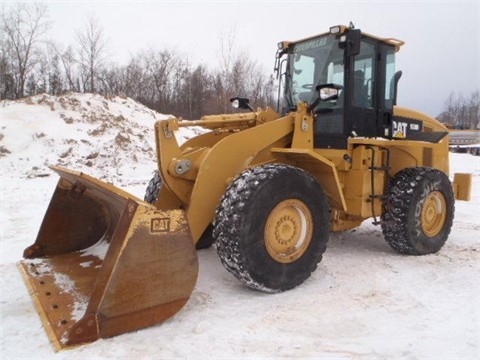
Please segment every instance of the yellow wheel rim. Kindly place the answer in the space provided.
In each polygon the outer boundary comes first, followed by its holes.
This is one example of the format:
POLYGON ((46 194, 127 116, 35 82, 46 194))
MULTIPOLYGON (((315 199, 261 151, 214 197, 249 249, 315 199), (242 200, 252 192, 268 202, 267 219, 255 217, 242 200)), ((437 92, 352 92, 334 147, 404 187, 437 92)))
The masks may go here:
POLYGON ((313 227, 313 221, 311 212, 308 208, 302 201, 294 199, 288 199, 278 204, 272 211, 268 217, 265 227, 264 238, 266 248, 270 256, 277 261, 283 263, 289 263, 293 262, 302 256, 308 247, 312 239, 313 227))
POLYGON ((425 234, 430 237, 433 237, 439 234, 443 227, 445 223, 447 210, 446 207, 446 202, 443 194, 437 191, 434 191, 428 195, 423 206, 421 215, 422 219, 422 229, 425 234))

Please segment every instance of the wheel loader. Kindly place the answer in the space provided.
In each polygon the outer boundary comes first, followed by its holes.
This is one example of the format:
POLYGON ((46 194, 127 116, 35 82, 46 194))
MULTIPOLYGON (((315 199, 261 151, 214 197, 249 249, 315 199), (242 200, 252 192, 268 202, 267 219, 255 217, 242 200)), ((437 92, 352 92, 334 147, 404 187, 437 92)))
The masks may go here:
POLYGON ((397 86, 402 72, 395 70, 395 55, 405 43, 397 39, 372 36, 350 26, 333 26, 327 32, 298 41, 278 43, 275 68, 279 84, 277 108, 253 109, 246 98, 234 97, 231 104, 240 109, 236 113, 204 116, 200 120, 184 121, 174 118, 156 122, 155 131, 159 170, 148 186, 144 200, 86 174, 56 166, 51 167, 60 177, 34 244, 25 249, 20 268, 48 334, 57 349, 86 343, 154 325, 171 317, 183 307, 194 290, 198 272, 197 249, 214 244, 224 267, 249 288, 274 294, 294 288, 311 276, 325 252, 330 232, 352 229, 369 219, 380 225, 385 239, 392 249, 401 254, 421 255, 438 252, 446 241, 452 226, 455 199, 470 200, 471 174, 455 174, 451 183, 449 176, 448 129, 432 117, 397 105, 397 86), (175 135, 179 128, 201 126, 207 131, 179 145, 175 135))

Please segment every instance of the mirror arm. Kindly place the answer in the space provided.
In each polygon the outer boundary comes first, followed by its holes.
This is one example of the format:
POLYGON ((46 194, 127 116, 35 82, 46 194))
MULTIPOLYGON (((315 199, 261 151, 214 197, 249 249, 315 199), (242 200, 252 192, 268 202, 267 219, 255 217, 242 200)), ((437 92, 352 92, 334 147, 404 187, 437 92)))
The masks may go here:
POLYGON ((307 113, 311 113, 320 102, 321 100, 320 96, 318 96, 314 102, 308 106, 307 111, 307 113))

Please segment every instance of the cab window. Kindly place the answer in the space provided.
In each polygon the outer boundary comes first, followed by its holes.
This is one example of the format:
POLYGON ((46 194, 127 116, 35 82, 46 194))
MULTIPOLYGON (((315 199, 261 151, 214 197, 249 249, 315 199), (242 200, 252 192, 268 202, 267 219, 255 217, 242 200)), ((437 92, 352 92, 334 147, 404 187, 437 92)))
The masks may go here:
POLYGON ((353 92, 352 105, 365 108, 374 108, 374 84, 373 84, 375 72, 374 65, 375 67, 375 45, 363 39, 360 49, 360 53, 355 57, 354 70, 353 92))

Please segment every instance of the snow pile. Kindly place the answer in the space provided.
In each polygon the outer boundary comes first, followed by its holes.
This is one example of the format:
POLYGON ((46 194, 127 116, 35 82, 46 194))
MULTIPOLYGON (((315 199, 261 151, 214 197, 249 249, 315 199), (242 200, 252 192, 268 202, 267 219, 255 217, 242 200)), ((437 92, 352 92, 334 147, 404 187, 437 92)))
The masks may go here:
MULTIPOLYGON (((120 97, 109 97, 93 94, 70 93, 57 97, 44 94, 17 101, 1 101, 0 106, 2 119, 0 133, 0 154, 2 162, 1 176, 9 174, 30 178, 46 176, 53 173, 47 167, 51 165, 59 165, 74 169, 114 183, 127 184, 135 183, 140 177, 149 176, 156 167, 156 157, 154 127, 156 121, 169 118, 169 116, 158 113, 128 98, 120 97)), ((181 141, 195 134, 191 130, 183 130, 181 141)))

